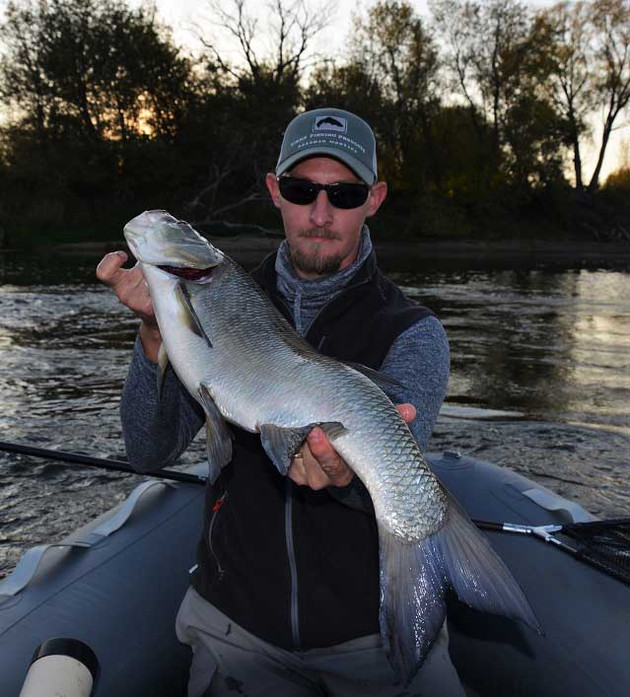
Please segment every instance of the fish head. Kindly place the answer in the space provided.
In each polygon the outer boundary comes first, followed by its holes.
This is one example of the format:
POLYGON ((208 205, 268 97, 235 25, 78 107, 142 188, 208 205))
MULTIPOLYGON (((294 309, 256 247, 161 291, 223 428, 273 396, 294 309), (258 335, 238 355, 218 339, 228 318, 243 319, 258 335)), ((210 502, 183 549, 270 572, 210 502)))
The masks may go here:
POLYGON ((187 222, 178 220, 162 209, 146 211, 129 221, 124 228, 124 235, 132 253, 143 266, 152 266, 191 280, 222 264, 225 259, 225 255, 196 231, 187 222))

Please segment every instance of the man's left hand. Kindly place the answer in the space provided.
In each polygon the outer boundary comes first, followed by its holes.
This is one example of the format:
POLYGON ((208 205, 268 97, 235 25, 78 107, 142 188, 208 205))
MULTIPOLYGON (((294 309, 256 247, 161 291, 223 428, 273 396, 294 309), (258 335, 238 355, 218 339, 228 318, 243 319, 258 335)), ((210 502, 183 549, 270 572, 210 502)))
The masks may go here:
MULTIPOLYGON (((309 486, 312 490, 320 490, 329 486, 343 487, 349 484, 354 476, 354 472, 336 451, 325 434, 320 428, 316 427, 311 432, 307 438, 298 456, 294 457, 287 474, 296 484, 309 486)), ((414 420, 416 415, 416 408, 412 405, 407 403, 398 405, 397 408, 402 418, 408 423, 414 420)))

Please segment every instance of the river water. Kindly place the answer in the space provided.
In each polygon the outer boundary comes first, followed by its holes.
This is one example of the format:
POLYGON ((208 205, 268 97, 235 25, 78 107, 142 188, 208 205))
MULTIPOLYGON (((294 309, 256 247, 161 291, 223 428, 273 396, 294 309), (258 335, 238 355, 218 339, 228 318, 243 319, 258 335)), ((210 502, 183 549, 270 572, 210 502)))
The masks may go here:
MULTIPOLYGON (((430 444, 432 450, 450 449, 510 467, 575 500, 600 517, 630 516, 630 264, 622 262, 573 268, 515 262, 486 264, 483 260, 441 264, 405 257, 387 258, 386 271, 410 295, 433 309, 445 324, 452 348, 452 372, 448 397, 430 444)), ((95 257, 18 255, 7 252, 0 255, 0 440, 86 453, 97 457, 124 458, 118 415, 119 398, 136 329, 136 321, 94 277, 95 257)), ((0 452, 0 576, 9 572, 25 549, 35 544, 55 541, 121 500, 139 481, 138 476, 113 473, 0 452)), ((203 460, 205 445, 200 435, 183 458, 184 464, 203 460)))

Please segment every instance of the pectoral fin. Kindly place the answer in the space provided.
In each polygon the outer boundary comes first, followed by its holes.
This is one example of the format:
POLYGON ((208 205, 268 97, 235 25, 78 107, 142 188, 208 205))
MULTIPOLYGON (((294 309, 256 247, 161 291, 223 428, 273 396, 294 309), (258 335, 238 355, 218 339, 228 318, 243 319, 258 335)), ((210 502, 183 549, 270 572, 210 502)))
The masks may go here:
POLYGON ((165 374, 169 364, 168 354, 163 343, 162 343, 159 350, 158 357, 157 384, 158 401, 161 397, 162 389, 163 386, 165 374))
POLYGON ((179 313, 183 324, 189 328, 194 333, 205 340, 209 347, 212 347, 212 342, 204 329, 192 305, 188 289, 184 283, 179 283, 176 287, 176 296, 179 307, 179 313))
POLYGON ((386 392, 389 390, 404 390, 405 386, 398 380, 357 362, 344 361, 344 364, 363 374, 371 380, 381 389, 386 392))
POLYGON ((260 426, 261 440, 264 449, 282 476, 287 474, 292 459, 299 450, 313 428, 320 427, 328 436, 332 440, 345 431, 344 426, 339 422, 324 422, 320 423, 312 423, 302 427, 292 428, 281 427, 273 424, 264 424, 260 426))
POLYGON ((232 458, 232 434, 205 385, 201 384, 198 390, 206 416, 206 434, 207 456, 210 470, 209 475, 210 484, 214 482, 222 469, 232 458))

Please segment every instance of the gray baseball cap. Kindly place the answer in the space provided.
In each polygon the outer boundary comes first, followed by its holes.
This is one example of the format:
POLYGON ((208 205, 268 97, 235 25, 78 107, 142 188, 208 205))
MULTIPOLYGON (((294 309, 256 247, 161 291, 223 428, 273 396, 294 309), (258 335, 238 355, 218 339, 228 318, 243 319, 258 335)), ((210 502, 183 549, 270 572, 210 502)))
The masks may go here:
POLYGON ((289 124, 285 132, 276 169, 276 175, 281 175, 303 160, 318 156, 330 157, 339 160, 370 186, 377 180, 376 142, 373 131, 363 119, 347 111, 333 108, 323 108, 305 112, 295 117, 289 124))

